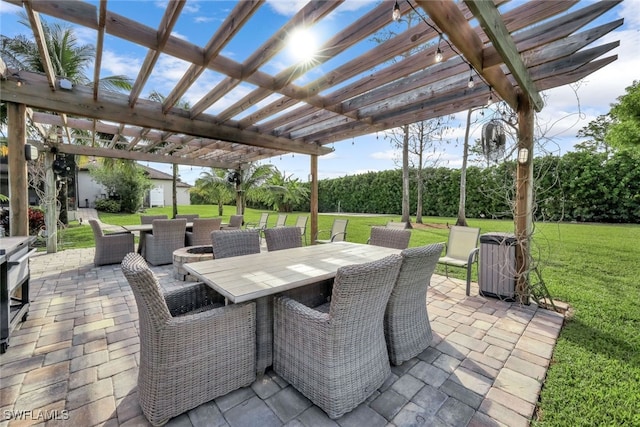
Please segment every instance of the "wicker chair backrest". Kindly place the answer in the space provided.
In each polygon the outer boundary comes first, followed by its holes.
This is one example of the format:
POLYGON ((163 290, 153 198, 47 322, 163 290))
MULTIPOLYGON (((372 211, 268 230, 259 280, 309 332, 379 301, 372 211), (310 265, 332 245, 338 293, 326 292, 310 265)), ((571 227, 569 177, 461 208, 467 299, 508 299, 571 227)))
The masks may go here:
POLYGON ((269 228, 264 230, 265 238, 268 251, 275 251, 285 249, 300 247, 302 246, 302 242, 300 230, 298 227, 279 227, 275 228, 269 228))
POLYGON ((218 259, 236 256, 246 255, 260 252, 260 234, 259 230, 220 230, 211 232, 214 259, 218 259))
POLYGON ((383 328, 384 312, 393 287, 397 279, 402 259, 399 254, 394 254, 373 262, 351 265, 338 268, 334 283, 329 312, 331 327, 337 335, 343 334, 350 335, 357 334, 361 337, 374 336, 376 328, 383 328))

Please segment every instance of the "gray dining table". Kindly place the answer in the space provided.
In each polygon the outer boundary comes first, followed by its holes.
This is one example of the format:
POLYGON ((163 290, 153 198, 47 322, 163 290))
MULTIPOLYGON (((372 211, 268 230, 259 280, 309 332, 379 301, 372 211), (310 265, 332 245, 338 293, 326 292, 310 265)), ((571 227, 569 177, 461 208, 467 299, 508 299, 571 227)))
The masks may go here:
POLYGON ((401 250, 370 245, 347 242, 336 242, 328 244, 307 246, 270 252, 263 252, 255 254, 196 262, 183 265, 184 269, 225 297, 228 303, 238 303, 255 300, 257 311, 257 323, 256 327, 257 341, 257 372, 261 375, 272 362, 273 320, 272 300, 274 295, 334 278, 339 267, 378 260, 392 254, 399 254, 401 250))

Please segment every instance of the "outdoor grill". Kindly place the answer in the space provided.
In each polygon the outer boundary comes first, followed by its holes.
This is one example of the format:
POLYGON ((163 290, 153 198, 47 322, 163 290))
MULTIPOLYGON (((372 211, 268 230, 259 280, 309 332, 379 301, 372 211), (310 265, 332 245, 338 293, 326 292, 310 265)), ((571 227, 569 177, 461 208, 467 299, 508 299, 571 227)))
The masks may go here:
POLYGON ((29 307, 29 258, 36 249, 29 249, 32 237, 18 237, 0 238, 0 279, 1 283, 0 306, 0 353, 4 353, 9 345, 9 337, 18 322, 26 320, 29 307))

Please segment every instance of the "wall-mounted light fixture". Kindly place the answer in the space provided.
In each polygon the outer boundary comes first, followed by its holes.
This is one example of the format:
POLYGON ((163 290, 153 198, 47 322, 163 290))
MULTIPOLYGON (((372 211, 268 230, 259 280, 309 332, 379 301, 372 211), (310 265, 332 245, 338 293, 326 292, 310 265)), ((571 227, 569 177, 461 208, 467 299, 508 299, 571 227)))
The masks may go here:
POLYGON ((518 162, 521 164, 526 164, 529 158, 529 152, 527 148, 520 148, 518 151, 518 162))

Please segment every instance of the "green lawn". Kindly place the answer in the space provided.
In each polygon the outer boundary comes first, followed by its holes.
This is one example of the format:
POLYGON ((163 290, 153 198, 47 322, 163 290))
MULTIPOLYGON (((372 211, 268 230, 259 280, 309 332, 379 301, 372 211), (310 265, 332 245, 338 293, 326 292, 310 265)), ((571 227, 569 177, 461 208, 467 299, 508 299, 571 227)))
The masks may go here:
MULTIPOLYGON (((563 328, 554 353, 553 360, 542 390, 538 411, 538 419, 532 423, 537 426, 640 426, 640 293, 640 225, 619 225, 536 223, 532 253, 542 272, 542 276, 554 298, 570 303, 572 314, 563 328)), ((400 216, 340 216, 349 220, 347 241, 366 243, 371 226, 399 220, 400 216)), ((447 240, 447 228, 434 226, 455 223, 453 218, 429 218, 423 220, 427 227, 412 230, 411 247, 447 240)), ((90 227, 74 223, 64 233, 63 248, 93 246, 93 240, 90 227)), ((480 232, 513 231, 513 221, 483 220, 471 219, 468 225, 482 228, 480 232)), ((139 223, 139 215, 101 214, 101 220, 106 223, 123 225, 139 223)), ((179 213, 199 213, 201 217, 217 216, 217 207, 207 206, 179 206, 179 213)), ((319 215, 320 230, 329 230, 335 216, 319 215)), ((259 219, 260 211, 248 209, 244 221, 253 222, 259 219)), ((147 209, 147 214, 171 214, 171 207, 147 209)), ((450 275, 464 279, 463 269, 450 269, 450 275)), ((287 224, 294 224, 298 213, 289 214, 287 224)), ((234 207, 225 207, 224 218, 234 213, 234 207)), ((276 222, 275 212, 268 221, 270 226, 276 222)), ((445 273, 439 266, 438 272, 445 273)))

